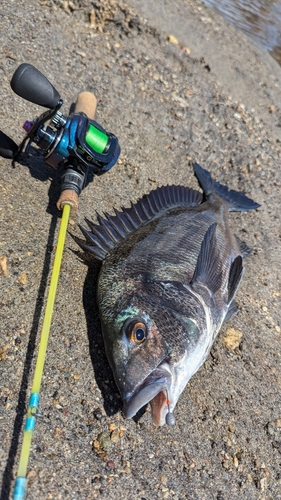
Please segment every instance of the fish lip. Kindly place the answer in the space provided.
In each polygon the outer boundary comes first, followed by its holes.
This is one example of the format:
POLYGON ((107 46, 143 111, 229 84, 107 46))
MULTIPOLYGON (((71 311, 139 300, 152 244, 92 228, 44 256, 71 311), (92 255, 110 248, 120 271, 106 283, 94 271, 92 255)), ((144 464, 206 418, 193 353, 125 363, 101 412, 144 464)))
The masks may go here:
MULTIPOLYGON (((154 399, 158 395, 164 391, 167 395, 171 383, 171 379, 172 375, 168 364, 165 359, 165 361, 160 363, 144 380, 131 394, 124 398, 123 414, 127 418, 131 418, 143 407, 154 399)), ((157 425, 161 425, 158 422, 157 425)))

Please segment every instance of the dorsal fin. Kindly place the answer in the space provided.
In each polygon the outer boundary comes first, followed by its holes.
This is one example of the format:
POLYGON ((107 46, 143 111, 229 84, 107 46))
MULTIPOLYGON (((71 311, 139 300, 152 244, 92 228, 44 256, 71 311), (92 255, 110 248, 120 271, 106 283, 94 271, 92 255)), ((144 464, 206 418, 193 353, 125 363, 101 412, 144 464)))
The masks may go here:
POLYGON ((158 217, 163 210, 178 207, 194 207, 199 205, 202 201, 202 193, 187 187, 174 186, 164 186, 152 191, 139 200, 129 208, 122 207, 122 211, 115 210, 115 215, 104 214, 104 218, 97 214, 99 224, 95 224, 87 219, 85 219, 89 227, 90 231, 79 225, 86 241, 76 237, 75 240, 81 246, 83 250, 92 254, 99 260, 103 260, 110 250, 129 234, 136 230, 143 225, 158 217))

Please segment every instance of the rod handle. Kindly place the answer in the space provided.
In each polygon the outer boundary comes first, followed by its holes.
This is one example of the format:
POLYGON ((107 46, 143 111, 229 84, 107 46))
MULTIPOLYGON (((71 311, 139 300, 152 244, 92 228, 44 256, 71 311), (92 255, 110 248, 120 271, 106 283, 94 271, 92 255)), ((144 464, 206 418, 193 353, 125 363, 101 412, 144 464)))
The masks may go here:
MULTIPOLYGON (((74 113, 78 113, 82 112, 87 115, 88 119, 94 119, 96 111, 97 103, 96 97, 91 93, 86 91, 79 94, 75 105, 74 113)), ((78 207, 78 199, 79 197, 77 193, 68 189, 61 192, 59 199, 57 203, 57 207, 60 211, 65 204, 70 204, 73 211, 77 211, 78 207)))
POLYGON ((77 113, 82 112, 86 114, 89 119, 94 119, 96 111, 97 103, 96 97, 91 93, 86 91, 81 93, 80 93, 77 99, 75 106, 75 113, 77 113))

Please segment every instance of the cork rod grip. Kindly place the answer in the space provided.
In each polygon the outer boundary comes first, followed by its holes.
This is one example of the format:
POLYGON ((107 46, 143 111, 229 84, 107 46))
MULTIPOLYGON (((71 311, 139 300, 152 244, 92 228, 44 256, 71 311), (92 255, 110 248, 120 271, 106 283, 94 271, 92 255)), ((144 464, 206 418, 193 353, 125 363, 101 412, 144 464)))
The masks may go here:
POLYGON ((96 111, 97 103, 96 97, 91 93, 89 92, 84 92, 80 93, 77 99, 75 106, 75 113, 83 112, 87 115, 89 119, 94 119, 96 111))

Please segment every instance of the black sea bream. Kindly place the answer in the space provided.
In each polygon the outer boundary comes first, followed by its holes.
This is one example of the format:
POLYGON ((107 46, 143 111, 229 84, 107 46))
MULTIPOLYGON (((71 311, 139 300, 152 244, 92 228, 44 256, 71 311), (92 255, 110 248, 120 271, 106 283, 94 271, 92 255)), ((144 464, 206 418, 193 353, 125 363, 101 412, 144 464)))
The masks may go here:
POLYGON ((124 403, 124 415, 130 419, 145 405, 151 403, 153 422, 157 425, 174 424, 172 412, 186 384, 207 358, 215 338, 223 322, 229 319, 237 310, 234 299, 243 275, 243 259, 249 252, 246 244, 239 241, 230 229, 228 212, 257 209, 259 205, 241 193, 232 190, 214 181, 206 170, 195 163, 194 170, 204 194, 183 186, 169 186, 158 188, 131 206, 115 212, 115 216, 99 217, 99 225, 87 220, 90 230, 81 229, 87 241, 77 240, 82 248, 102 261, 98 287, 98 299, 103 335, 107 356, 124 403))

